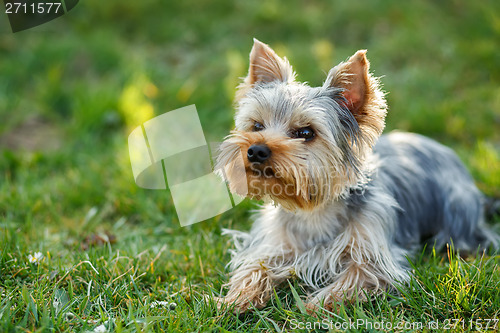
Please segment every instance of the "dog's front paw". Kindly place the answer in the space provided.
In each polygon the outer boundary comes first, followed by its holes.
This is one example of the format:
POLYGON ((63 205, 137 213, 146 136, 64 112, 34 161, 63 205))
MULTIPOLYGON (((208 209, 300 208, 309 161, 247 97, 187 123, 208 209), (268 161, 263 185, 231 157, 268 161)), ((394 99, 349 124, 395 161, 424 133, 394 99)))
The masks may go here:
POLYGON ((267 298, 262 295, 259 297, 255 297, 255 295, 252 295, 240 293, 238 295, 230 293, 225 297, 221 297, 205 295, 204 298, 207 303, 214 303, 218 310, 230 310, 232 309, 235 314, 241 314, 253 309, 262 309, 267 303, 267 298))
POLYGON ((267 272, 260 266, 256 269, 251 269, 235 271, 228 285, 229 289, 227 295, 217 301, 219 310, 224 303, 228 309, 233 307, 235 313, 239 314, 254 309, 261 309, 266 305, 271 296, 273 285, 273 281, 267 272))
POLYGON ((318 297, 313 297, 309 298, 305 305, 306 311, 311 315, 316 316, 325 310, 329 312, 339 313, 343 302, 344 302, 343 298, 338 295, 332 293, 328 295, 328 296, 324 298, 318 297))
POLYGON ((242 291, 238 292, 236 290, 231 292, 225 297, 214 297, 214 302, 215 300, 218 310, 225 307, 228 309, 233 309, 234 314, 241 314, 253 309, 262 309, 267 304, 268 296, 264 294, 260 294, 250 293, 242 291))

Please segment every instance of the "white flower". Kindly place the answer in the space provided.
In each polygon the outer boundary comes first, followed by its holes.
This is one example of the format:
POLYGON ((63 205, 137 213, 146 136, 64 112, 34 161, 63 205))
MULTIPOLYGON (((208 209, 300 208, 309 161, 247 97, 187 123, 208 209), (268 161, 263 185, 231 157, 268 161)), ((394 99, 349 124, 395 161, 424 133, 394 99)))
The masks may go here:
POLYGON ((40 252, 35 252, 33 257, 31 254, 28 255, 28 259, 29 263, 35 264, 35 265, 39 263, 43 258, 44 257, 42 253, 40 252))
POLYGON ((150 308, 155 308, 159 307, 163 308, 167 308, 170 310, 175 310, 177 306, 177 304, 173 302, 171 303, 170 303, 166 301, 155 301, 150 303, 150 308))
POLYGON ((169 303, 165 301, 155 301, 150 304, 150 308, 154 308, 161 307, 165 308, 166 307, 170 304, 169 303))

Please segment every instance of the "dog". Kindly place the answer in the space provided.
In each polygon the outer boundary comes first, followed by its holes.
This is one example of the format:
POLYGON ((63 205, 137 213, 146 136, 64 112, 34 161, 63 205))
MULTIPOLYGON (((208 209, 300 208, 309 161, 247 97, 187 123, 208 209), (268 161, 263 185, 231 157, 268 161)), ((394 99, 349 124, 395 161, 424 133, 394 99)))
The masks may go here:
POLYGON ((312 291, 305 305, 312 311, 322 306, 333 310, 339 303, 357 299, 365 300, 409 279, 406 256, 420 246, 423 239, 438 249, 453 241, 455 248, 472 252, 492 246, 498 247, 498 237, 485 226, 483 196, 457 155, 450 149, 422 135, 399 132, 382 135, 388 106, 379 79, 372 75, 365 50, 359 50, 347 60, 331 69, 322 87, 311 87, 295 80, 295 73, 286 58, 281 58, 267 45, 254 39, 248 74, 237 88, 235 128, 219 147, 216 168, 222 171, 232 193, 269 202, 261 210, 250 232, 224 231, 233 236, 236 249, 229 264, 232 271, 226 296, 218 300, 219 304, 233 305, 237 313, 265 306, 273 292, 273 288, 290 277, 299 277, 312 291), (243 166, 238 169, 238 159, 243 161, 243 166))

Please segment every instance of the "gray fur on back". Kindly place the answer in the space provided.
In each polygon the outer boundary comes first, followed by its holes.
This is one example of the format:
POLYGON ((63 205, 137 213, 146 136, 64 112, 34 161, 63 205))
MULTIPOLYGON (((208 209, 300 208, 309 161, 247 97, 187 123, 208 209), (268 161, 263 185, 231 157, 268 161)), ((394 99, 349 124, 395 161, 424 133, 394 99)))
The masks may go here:
POLYGON ((408 249, 418 245, 419 241, 430 240, 430 246, 434 243, 438 249, 452 240, 456 248, 474 251, 480 246, 484 247, 497 242, 494 236, 485 230, 484 220, 483 197, 466 169, 456 154, 450 149, 424 136, 408 133, 395 132, 381 136, 374 149, 375 163, 379 165, 372 176, 372 180, 367 186, 364 197, 369 200, 370 188, 381 187, 393 195, 399 205, 397 212, 397 225, 394 236, 394 243, 408 249))

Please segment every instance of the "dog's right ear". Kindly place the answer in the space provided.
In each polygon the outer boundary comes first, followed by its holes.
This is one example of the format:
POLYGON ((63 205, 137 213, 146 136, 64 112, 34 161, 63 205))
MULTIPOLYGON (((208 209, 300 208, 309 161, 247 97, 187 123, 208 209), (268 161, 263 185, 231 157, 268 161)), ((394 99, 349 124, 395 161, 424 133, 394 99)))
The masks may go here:
POLYGON ((295 78, 295 74, 286 57, 282 59, 267 45, 254 38, 254 44, 250 54, 250 64, 248 74, 243 83, 238 86, 238 90, 236 96, 236 100, 238 100, 245 95, 245 93, 257 83, 267 83, 275 81, 288 82, 292 82, 295 78))
POLYGON ((379 80, 369 73, 370 64, 366 56, 366 50, 359 50, 345 62, 343 62, 331 69, 324 84, 323 88, 334 87, 342 89, 342 96, 339 100, 336 96, 339 103, 348 109, 353 115, 365 136, 371 144, 374 144, 376 139, 382 132, 385 125, 384 121, 387 109, 387 106, 384 94, 380 87, 379 80))

